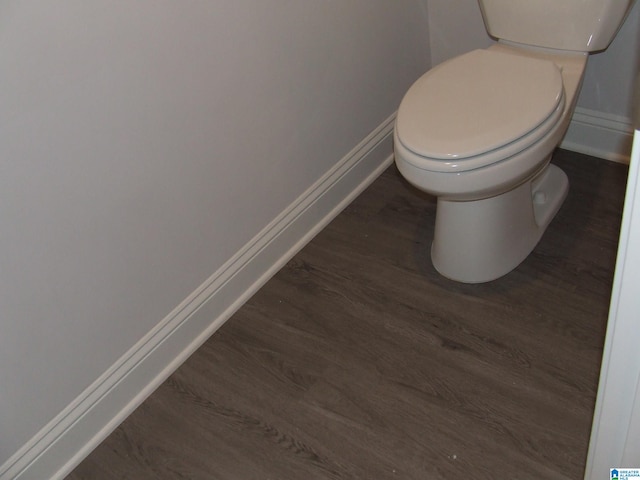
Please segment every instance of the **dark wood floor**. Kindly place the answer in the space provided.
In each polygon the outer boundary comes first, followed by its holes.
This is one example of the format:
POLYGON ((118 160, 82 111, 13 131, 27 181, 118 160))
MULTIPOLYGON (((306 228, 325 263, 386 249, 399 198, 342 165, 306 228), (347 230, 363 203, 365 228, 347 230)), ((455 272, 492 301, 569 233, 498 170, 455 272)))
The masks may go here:
POLYGON ((334 479, 582 479, 597 384, 627 170, 625 166, 559 150, 554 161, 570 176, 571 190, 568 199, 533 254, 511 274, 489 284, 467 285, 447 281, 435 272, 428 257, 436 200, 408 186, 391 167, 263 288, 69 476, 68 480, 147 479, 291 480, 334 479))

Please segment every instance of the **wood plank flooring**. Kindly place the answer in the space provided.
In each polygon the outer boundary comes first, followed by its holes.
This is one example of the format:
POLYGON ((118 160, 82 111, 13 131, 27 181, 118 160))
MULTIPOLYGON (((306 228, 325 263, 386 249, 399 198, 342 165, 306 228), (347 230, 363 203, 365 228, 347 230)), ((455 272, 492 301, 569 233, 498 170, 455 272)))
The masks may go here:
POLYGON ((627 171, 625 166, 560 150, 553 161, 566 171, 572 184, 569 197, 532 255, 512 273, 489 284, 463 285, 442 278, 433 270, 428 253, 433 231, 436 199, 411 188, 391 166, 382 176, 293 259, 108 438, 68 476, 68 480, 153 479, 281 480, 348 479, 582 479, 600 364, 627 171))

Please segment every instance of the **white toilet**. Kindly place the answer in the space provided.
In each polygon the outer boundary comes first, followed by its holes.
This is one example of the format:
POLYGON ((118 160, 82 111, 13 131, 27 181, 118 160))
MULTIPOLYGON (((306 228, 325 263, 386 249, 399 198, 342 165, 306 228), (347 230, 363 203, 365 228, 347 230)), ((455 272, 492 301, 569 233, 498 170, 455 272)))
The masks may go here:
POLYGON ((395 160, 400 173, 414 186, 438 197, 435 231, 431 254, 434 266, 445 277, 467 283, 487 282, 503 276, 521 263, 534 248, 567 195, 568 181, 564 172, 550 162, 551 155, 566 132, 574 109, 589 53, 606 49, 635 0, 479 0, 488 33, 500 41, 488 49, 472 51, 437 66, 418 79, 404 97, 398 111, 395 130, 395 160))

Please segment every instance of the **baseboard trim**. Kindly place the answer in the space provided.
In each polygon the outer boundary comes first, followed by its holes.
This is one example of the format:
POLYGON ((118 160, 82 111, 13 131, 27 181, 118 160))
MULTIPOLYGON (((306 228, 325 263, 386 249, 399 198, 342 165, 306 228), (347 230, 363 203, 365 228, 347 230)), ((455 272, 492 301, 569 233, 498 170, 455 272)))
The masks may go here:
POLYGON ((574 114, 569 128, 562 143, 561 148, 621 163, 629 164, 633 135, 632 121, 628 118, 578 107, 574 114))
POLYGON ((61 479, 69 473, 173 372, 272 276, 392 163, 394 113, 277 217, 140 341, 13 456, 0 467, 0 480, 61 479))

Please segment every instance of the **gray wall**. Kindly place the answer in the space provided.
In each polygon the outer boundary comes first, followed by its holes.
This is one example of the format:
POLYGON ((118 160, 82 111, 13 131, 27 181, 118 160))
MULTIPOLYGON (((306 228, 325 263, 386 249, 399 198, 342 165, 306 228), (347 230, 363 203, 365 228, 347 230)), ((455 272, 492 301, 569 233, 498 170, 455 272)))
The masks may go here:
POLYGON ((611 46, 605 52, 596 54, 590 58, 579 102, 580 106, 588 109, 631 119, 633 115, 633 110, 636 80, 640 71, 640 4, 636 3, 611 46))
POLYGON ((430 44, 433 66, 463 53, 479 48, 487 48, 492 42, 485 29, 480 9, 477 0, 428 0, 430 44))
POLYGON ((246 243, 394 111, 407 88, 430 64, 425 0, 347 0, 340 2, 307 2, 280 0, 234 0, 34 1, 5 0, 0 5, 0 328, 0 465, 31 438, 246 243))

